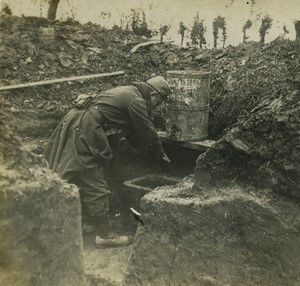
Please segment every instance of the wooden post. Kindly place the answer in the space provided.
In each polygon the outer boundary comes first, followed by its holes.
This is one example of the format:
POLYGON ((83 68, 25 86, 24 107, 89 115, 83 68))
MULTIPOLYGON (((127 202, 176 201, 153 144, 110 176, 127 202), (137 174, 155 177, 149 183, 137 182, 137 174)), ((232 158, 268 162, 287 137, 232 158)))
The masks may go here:
POLYGON ((51 84, 69 81, 83 80, 95 78, 109 77, 121 75, 123 75, 126 73, 123 71, 116 71, 118 72, 106 73, 96 74, 80 76, 70 77, 58 79, 47 80, 36 82, 32 82, 21 84, 6 86, 0 87, 0 91, 23 88, 51 84))

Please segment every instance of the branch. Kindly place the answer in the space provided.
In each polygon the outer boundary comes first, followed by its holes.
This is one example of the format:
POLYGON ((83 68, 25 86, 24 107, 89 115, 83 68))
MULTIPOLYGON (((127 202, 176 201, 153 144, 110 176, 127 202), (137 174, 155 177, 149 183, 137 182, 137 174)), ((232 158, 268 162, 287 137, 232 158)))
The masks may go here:
POLYGON ((135 52, 141 47, 143 47, 155 44, 168 43, 172 43, 175 41, 167 41, 163 42, 159 40, 152 40, 154 41, 150 41, 138 44, 131 49, 130 52, 131 54, 135 52))

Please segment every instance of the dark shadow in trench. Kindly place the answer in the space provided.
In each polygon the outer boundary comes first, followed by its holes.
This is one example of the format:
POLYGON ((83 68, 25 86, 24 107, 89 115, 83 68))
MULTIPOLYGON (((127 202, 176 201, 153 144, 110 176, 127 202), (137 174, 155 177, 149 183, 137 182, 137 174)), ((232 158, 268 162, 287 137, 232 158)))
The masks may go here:
MULTIPOLYGON (((135 231, 138 222, 131 216, 130 207, 139 209, 139 201, 144 194, 147 194, 140 191, 130 190, 124 186, 124 182, 145 176, 157 175, 161 175, 168 179, 167 177, 178 178, 178 182, 186 176, 194 173, 195 164, 196 160, 201 153, 202 152, 172 145, 170 144, 164 144, 164 151, 171 160, 170 164, 157 163, 151 156, 141 155, 131 148, 129 144, 126 140, 114 140, 110 139, 110 144, 114 154, 114 158, 111 164, 106 171, 106 178, 111 192, 110 203, 112 223, 116 231, 135 231)), ((156 182, 151 184, 159 187, 159 184, 165 185, 170 180, 160 180, 160 182, 156 182)))

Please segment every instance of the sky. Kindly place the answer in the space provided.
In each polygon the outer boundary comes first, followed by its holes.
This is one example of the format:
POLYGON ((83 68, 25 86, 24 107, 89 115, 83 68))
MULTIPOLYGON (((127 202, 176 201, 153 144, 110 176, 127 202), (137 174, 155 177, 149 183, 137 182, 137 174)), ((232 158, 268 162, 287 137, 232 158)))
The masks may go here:
MULTIPOLYGON (((211 49, 213 41, 212 24, 214 19, 218 16, 224 17, 227 25, 227 36, 226 45, 237 45, 242 42, 242 27, 249 18, 254 23, 248 31, 249 41, 259 41, 259 29, 262 17, 269 15, 273 20, 273 24, 266 37, 266 42, 270 42, 279 36, 283 34, 283 26, 284 24, 289 32, 283 37, 295 40, 294 20, 300 20, 300 0, 163 0, 83 0, 61 0, 58 7, 57 15, 57 19, 65 20, 70 17, 82 23, 92 22, 110 28, 114 25, 121 26, 121 20, 126 21, 125 16, 130 15, 132 9, 145 12, 146 20, 149 29, 158 30, 160 26, 167 25, 171 28, 163 39, 168 40, 173 40, 176 44, 180 44, 179 23, 182 21, 186 27, 191 27, 197 12, 199 13, 199 18, 203 20, 206 28, 206 39, 208 43, 207 47, 211 49)), ((48 5, 46 0, 1 0, 2 4, 7 4, 11 9, 14 15, 21 16, 39 16, 46 17, 48 5)), ((190 42, 190 39, 186 39, 185 42, 190 42)))

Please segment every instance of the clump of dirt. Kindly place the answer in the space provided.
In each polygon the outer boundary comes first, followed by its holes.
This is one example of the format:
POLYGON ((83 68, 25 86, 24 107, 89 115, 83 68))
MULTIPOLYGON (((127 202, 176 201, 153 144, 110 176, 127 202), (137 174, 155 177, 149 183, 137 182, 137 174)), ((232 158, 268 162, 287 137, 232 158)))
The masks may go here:
POLYGON ((1 184, 4 184, 6 174, 5 169, 9 172, 13 170, 20 173, 20 176, 24 176, 24 178, 31 178, 29 171, 29 168, 35 166, 35 165, 40 167, 43 166, 44 161, 41 156, 36 155, 30 152, 24 148, 19 137, 16 134, 16 124, 10 112, 11 110, 3 99, 0 99, 0 151, 1 149, 0 156, 1 167, 2 171, 0 175, 1 177, 1 184))
POLYGON ((250 112, 263 100, 278 98, 280 95, 284 98, 296 90, 299 90, 300 82, 299 72, 300 55, 299 51, 300 43, 278 39, 265 46, 262 46, 256 43, 250 43, 234 48, 229 48, 223 53, 224 57, 218 60, 218 66, 214 71, 214 75, 212 79, 212 94, 213 100, 212 113, 213 115, 211 119, 215 121, 212 125, 210 131, 217 136, 222 135, 236 123, 244 120, 248 118, 250 112))
POLYGON ((225 135, 215 146, 212 150, 198 158, 196 173, 196 185, 217 184, 219 179, 224 185, 224 178, 230 185, 234 182, 240 182, 259 187, 267 187, 271 188, 277 192, 300 199, 300 147, 300 118, 299 89, 293 92, 288 92, 277 97, 269 98, 260 102, 250 113, 246 120, 240 121, 229 131, 225 135))

